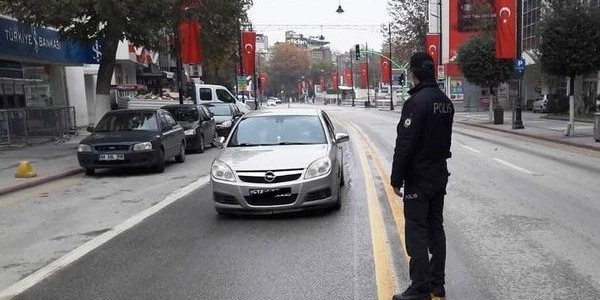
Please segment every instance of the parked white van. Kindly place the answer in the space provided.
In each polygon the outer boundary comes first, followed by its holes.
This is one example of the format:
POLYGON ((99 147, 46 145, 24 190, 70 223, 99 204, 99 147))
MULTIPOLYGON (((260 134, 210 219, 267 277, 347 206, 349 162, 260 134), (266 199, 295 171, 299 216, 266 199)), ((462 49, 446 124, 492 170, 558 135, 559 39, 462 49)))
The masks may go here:
MULTIPOLYGON (((228 89, 223 86, 219 85, 201 84, 194 84, 194 93, 190 93, 195 96, 195 100, 200 104, 204 102, 221 101, 223 102, 236 104, 237 107, 244 113, 250 112, 250 107, 241 101, 238 100, 228 89)), ((190 92, 188 90, 188 95, 190 92)))

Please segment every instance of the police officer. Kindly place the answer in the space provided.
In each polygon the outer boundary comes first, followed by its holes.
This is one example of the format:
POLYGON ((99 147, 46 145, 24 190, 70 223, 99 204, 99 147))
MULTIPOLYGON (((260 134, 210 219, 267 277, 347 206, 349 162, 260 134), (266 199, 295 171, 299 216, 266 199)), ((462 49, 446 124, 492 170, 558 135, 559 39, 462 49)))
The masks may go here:
POLYGON ((454 109, 452 103, 439 88, 435 80, 434 63, 432 57, 425 53, 416 53, 411 58, 410 69, 415 87, 408 92, 411 96, 404 104, 400 121, 397 128, 397 137, 391 177, 391 183, 396 194, 404 199, 405 230, 406 250, 410 258, 409 269, 411 284, 405 292, 394 296, 393 300, 409 300, 431 299, 431 295, 438 297, 444 297, 446 246, 445 234, 443 224, 443 206, 449 174, 446 160, 451 157, 450 147, 454 109), (404 186, 404 194, 400 189, 404 186))

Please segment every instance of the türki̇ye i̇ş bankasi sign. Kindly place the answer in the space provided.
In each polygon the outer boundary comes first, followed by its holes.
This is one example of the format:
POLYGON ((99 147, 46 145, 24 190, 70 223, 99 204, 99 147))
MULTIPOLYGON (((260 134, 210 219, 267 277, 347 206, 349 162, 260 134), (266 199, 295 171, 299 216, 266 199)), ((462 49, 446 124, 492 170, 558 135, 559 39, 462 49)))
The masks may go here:
POLYGON ((5 55, 13 57, 32 59, 38 61, 54 63, 75 64, 98 64, 102 56, 100 44, 96 41, 92 41, 88 44, 79 43, 61 39, 57 31, 45 28, 28 26, 19 22, 5 18, 0 17, 0 55, 5 55))

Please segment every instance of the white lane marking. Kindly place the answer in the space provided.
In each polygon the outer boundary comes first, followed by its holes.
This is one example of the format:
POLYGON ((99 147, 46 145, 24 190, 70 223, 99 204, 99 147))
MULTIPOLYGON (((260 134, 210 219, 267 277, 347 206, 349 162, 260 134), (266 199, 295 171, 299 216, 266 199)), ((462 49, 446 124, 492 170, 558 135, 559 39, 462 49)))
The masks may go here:
POLYGON ((27 277, 17 282, 0 292, 0 299, 9 299, 22 293, 36 284, 44 280, 63 268, 76 261, 95 249, 106 243, 115 237, 133 227, 173 203, 187 196, 197 189, 201 188, 209 182, 209 176, 204 176, 196 181, 174 192, 157 204, 137 214, 103 234, 93 239, 40 269, 27 277))
POLYGON ((537 173, 521 167, 515 165, 511 163, 501 159, 497 158, 493 158, 493 160, 514 169, 527 174, 530 175, 540 176, 544 174, 537 173))
POLYGON ((463 144, 461 144, 462 147, 475 153, 480 153, 482 152, 474 148, 467 146, 463 144))

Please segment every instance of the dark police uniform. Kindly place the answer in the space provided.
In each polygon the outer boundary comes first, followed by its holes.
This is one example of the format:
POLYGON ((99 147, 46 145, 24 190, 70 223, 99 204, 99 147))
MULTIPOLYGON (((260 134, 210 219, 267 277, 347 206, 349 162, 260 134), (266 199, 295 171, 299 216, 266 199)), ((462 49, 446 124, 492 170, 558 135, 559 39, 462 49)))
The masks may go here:
POLYGON ((391 186, 398 188, 404 187, 404 210, 407 253, 410 257, 410 278, 414 288, 428 293, 431 285, 443 285, 445 274, 446 242, 443 224, 443 206, 449 174, 446 160, 451 157, 450 147, 454 109, 453 104, 438 87, 435 81, 429 80, 420 83, 408 92, 412 96, 404 103, 401 119, 397 128, 397 137, 391 177, 391 186))

